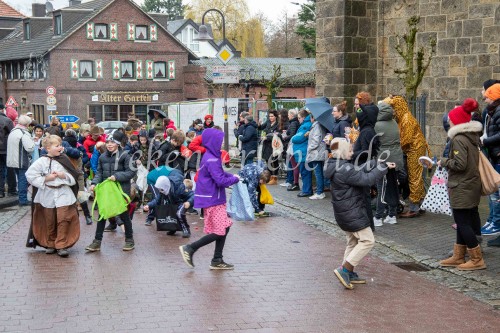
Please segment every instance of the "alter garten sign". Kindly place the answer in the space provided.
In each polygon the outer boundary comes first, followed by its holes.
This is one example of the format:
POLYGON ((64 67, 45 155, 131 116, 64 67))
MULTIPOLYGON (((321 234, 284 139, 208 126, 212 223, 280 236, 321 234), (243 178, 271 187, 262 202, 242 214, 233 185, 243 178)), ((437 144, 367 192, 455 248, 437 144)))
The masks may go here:
POLYGON ((159 92, 92 92, 92 102, 107 103, 149 103, 158 101, 159 92))

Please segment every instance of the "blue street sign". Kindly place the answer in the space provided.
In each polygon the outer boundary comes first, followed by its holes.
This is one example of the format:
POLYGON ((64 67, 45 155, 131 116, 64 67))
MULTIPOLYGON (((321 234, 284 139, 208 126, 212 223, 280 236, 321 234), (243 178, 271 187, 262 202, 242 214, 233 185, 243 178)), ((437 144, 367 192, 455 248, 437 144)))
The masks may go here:
POLYGON ((74 123, 80 120, 80 118, 74 115, 49 115, 49 124, 51 121, 52 117, 57 117, 60 121, 62 123, 74 123))

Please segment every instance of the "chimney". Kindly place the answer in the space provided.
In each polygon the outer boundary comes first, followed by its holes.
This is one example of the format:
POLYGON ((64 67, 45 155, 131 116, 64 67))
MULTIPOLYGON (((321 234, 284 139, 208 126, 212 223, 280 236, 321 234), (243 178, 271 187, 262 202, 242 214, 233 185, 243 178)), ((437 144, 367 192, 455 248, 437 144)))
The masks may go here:
POLYGON ((32 17, 45 17, 46 15, 46 5, 42 3, 32 3, 32 17))
POLYGON ((69 7, 70 7, 74 6, 79 5, 81 4, 81 0, 69 0, 69 7))

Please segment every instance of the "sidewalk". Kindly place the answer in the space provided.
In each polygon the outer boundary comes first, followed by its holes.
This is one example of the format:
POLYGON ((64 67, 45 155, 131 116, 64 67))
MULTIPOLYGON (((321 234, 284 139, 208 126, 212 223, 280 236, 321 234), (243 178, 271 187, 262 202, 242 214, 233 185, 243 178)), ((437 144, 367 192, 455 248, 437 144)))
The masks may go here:
MULTIPOLYGON (((194 255, 195 269, 188 268, 181 259, 178 246, 189 242, 179 236, 172 237, 143 225, 145 214, 136 214, 133 224, 136 249, 129 252, 122 251, 124 235, 121 231, 105 233, 101 252, 85 253, 84 248, 93 238, 96 225, 88 226, 82 221, 80 239, 66 259, 24 247, 29 224, 28 208, 16 209, 23 217, 0 237, 0 332, 105 332, 183 332, 187 333, 219 331, 228 332, 277 333, 306 332, 378 332, 494 332, 498 327, 499 313, 488 306, 453 290, 430 281, 413 272, 407 272, 372 255, 365 258, 357 272, 369 281, 350 290, 343 288, 332 272, 340 263, 344 249, 344 242, 330 235, 331 230, 310 227, 305 220, 282 215, 284 206, 276 205, 269 208, 276 216, 249 223, 235 223, 227 238, 224 259, 235 265, 234 271, 212 271, 208 268, 214 245, 202 249, 194 255)), ((197 216, 189 216, 194 241, 201 236, 202 222, 197 216)), ((325 200, 319 203, 325 209, 329 206, 325 200)))
MULTIPOLYGON (((453 222, 452 217, 436 214, 426 213, 418 217, 409 219, 398 219, 397 225, 389 225, 385 224, 381 227, 377 228, 375 234, 377 243, 406 256, 414 261, 432 268, 440 269, 438 263, 442 259, 448 257, 448 252, 452 250, 456 235, 456 231, 450 227, 453 222)), ((340 231, 336 224, 334 219, 330 192, 325 192, 326 198, 322 200, 311 200, 307 198, 297 198, 297 192, 289 192, 282 186, 267 186, 275 199, 283 208, 307 213, 316 219, 333 224, 340 231)), ((449 268, 441 269, 462 277, 464 281, 475 281, 490 289, 489 303, 495 306, 500 306, 500 285, 498 278, 500 271, 500 248, 486 246, 486 241, 493 237, 484 237, 483 245, 484 259, 487 265, 487 269, 473 272, 464 272, 449 268)), ((486 220, 488 212, 487 198, 483 197, 479 209, 482 221, 486 220)))

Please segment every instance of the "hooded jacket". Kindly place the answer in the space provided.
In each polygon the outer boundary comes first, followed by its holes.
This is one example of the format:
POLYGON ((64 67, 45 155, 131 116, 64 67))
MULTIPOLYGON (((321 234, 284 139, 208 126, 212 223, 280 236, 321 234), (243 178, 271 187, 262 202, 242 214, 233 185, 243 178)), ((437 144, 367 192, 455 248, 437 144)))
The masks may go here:
POLYGON ((293 150, 294 158, 297 163, 305 162, 306 161, 308 142, 308 136, 305 136, 306 133, 310 131, 312 125, 309 114, 303 121, 298 130, 296 134, 292 137, 291 141, 293 144, 293 150))
POLYGON ((380 143, 379 152, 379 157, 386 159, 387 162, 392 162, 396 164, 396 170, 404 169, 403 153, 401 149, 399 128, 395 120, 393 120, 393 115, 394 111, 390 105, 384 102, 380 102, 378 105, 379 109, 377 120, 374 128, 380 143))
POLYGON ((371 222, 368 216, 365 201, 365 187, 373 185, 387 173, 387 168, 385 163, 381 163, 375 168, 375 161, 370 161, 369 171, 367 172, 366 167, 357 167, 345 160, 339 159, 329 159, 325 165, 324 170, 324 176, 331 180, 331 185, 332 203, 336 222, 342 230, 349 232, 356 232, 371 226, 371 222))
POLYGON ((172 169, 168 176, 160 176, 156 182, 155 187, 159 189, 161 187, 167 190, 168 196, 162 193, 157 193, 159 194, 148 203, 149 208, 153 208, 164 201, 169 200, 171 204, 179 205, 185 202, 189 202, 191 206, 193 205, 194 197, 193 191, 187 191, 183 182, 184 178, 182 174, 177 169, 172 169), (168 183, 163 178, 161 177, 165 177, 168 183))
POLYGON ((345 138, 345 128, 348 127, 352 127, 352 120, 350 116, 346 114, 346 115, 334 120, 334 126, 332 132, 333 137, 336 138, 345 138))
POLYGON ((252 157, 256 155, 258 144, 258 137, 257 130, 258 126, 254 120, 244 125, 242 133, 240 140, 242 144, 242 153, 245 152, 245 157, 253 151, 252 157))
POLYGON ((194 200, 194 207, 199 208, 205 208, 225 204, 226 200, 225 188, 230 186, 238 182, 239 178, 231 174, 224 171, 222 167, 221 151, 221 147, 224 137, 224 133, 216 129, 210 128, 205 130, 202 135, 202 141, 206 151, 202 158, 198 175, 197 183, 194 200))
POLYGON ((450 147, 449 158, 445 158, 441 159, 441 165, 448 169, 448 185, 450 196, 450 206, 454 209, 467 209, 477 207, 479 204, 481 196, 481 181, 478 167, 479 161, 479 139, 482 129, 481 123, 476 121, 465 123, 451 127, 448 132, 448 136, 450 139, 450 147))
POLYGON ((306 158, 306 162, 320 161, 323 162, 326 160, 327 156, 326 144, 322 141, 326 134, 324 127, 320 125, 320 124, 317 120, 312 124, 308 138, 307 151, 306 158))
POLYGON ((360 109, 357 110, 356 115, 359 125, 360 131, 359 136, 354 145, 352 159, 358 166, 364 163, 369 159, 374 159, 377 155, 379 144, 379 140, 374 129, 379 110, 377 106, 373 104, 369 104, 367 105, 360 105, 360 109))
POLYGON ((10 133, 8 137, 7 148, 7 162, 6 160, 7 167, 23 169, 28 169, 30 165, 31 154, 35 148, 35 144, 28 130, 24 128, 17 125, 10 133))

